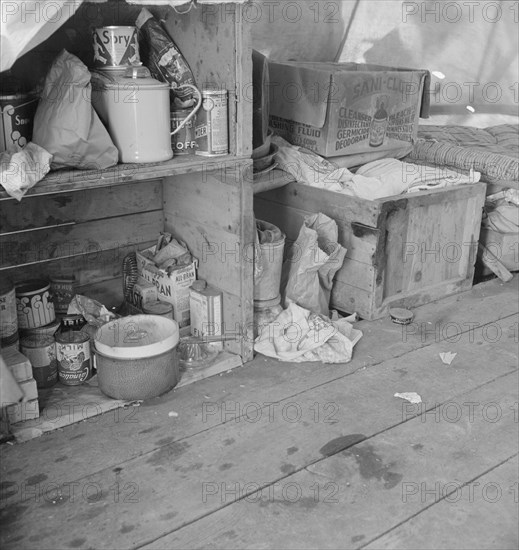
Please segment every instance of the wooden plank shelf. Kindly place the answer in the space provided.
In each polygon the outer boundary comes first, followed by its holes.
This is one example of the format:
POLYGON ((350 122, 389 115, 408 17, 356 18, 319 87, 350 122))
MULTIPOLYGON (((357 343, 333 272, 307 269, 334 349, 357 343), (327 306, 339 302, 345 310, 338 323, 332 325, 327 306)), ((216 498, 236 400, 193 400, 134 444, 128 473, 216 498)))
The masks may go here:
MULTIPOLYGON (((133 164, 118 164, 110 168, 99 170, 64 170, 52 171, 42 180, 27 192, 25 196, 36 196, 54 193, 104 187, 185 174, 229 170, 240 167, 250 161, 249 157, 229 155, 214 157, 206 157, 194 155, 176 156, 168 161, 157 163, 133 164)), ((1 186, 0 189, 0 200, 13 200, 1 186)))

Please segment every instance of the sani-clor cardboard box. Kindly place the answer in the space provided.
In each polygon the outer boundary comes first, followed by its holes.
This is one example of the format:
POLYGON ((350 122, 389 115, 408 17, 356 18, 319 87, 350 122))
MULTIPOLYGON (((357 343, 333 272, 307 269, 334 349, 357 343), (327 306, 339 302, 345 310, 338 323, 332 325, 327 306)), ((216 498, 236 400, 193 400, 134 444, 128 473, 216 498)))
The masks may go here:
POLYGON ((430 76, 428 71, 349 63, 269 62, 270 118, 270 127, 279 135, 294 145, 306 148, 324 157, 351 156, 357 159, 348 165, 353 166, 386 157, 401 158, 410 152, 417 135, 419 117, 428 118, 429 97, 428 92, 430 76))

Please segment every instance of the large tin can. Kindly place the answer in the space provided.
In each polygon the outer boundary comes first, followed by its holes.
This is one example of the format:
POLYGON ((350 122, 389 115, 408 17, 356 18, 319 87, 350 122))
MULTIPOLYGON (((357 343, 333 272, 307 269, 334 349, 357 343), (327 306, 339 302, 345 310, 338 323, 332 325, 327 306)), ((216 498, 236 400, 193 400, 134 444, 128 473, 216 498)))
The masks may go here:
POLYGON ((37 388, 47 388, 52 386, 57 382, 58 376, 56 353, 56 344, 53 336, 43 335, 34 335, 22 338, 20 345, 20 350, 31 362, 33 377, 36 380, 37 388))
POLYGON ((226 90, 202 90, 202 105, 197 114, 197 119, 195 133, 197 145, 196 154, 204 156, 217 156, 229 154, 228 109, 228 94, 226 90))
POLYGON ((16 297, 18 325, 21 329, 42 327, 51 323, 55 320, 55 312, 50 290, 50 284, 48 281, 39 279, 25 281, 16 285, 15 289, 16 297))
POLYGON ((67 385, 80 385, 91 377, 92 373, 91 358, 90 339, 88 334, 80 331, 70 331, 56 336, 56 351, 58 366, 58 375, 61 383, 67 385))
MULTIPOLYGON (((195 154, 197 147, 197 143, 195 137, 195 119, 191 119, 176 133, 171 135, 171 142, 174 156, 195 154)), ((182 109, 180 110, 172 110, 170 115, 171 127, 171 132, 175 131, 190 114, 193 111, 189 109, 182 109)))
POLYGON ((33 125, 34 117, 38 103, 38 98, 32 94, 0 94, 0 152, 5 151, 12 145, 23 147, 32 140, 33 125))
POLYGON ((93 37, 94 59, 94 67, 104 69, 139 63, 140 61, 137 33, 136 26, 107 26, 94 29, 93 37))
POLYGON ((17 343, 18 339, 18 324, 16 304, 15 289, 14 285, 10 282, 2 281, 0 283, 0 347, 5 348, 17 343))

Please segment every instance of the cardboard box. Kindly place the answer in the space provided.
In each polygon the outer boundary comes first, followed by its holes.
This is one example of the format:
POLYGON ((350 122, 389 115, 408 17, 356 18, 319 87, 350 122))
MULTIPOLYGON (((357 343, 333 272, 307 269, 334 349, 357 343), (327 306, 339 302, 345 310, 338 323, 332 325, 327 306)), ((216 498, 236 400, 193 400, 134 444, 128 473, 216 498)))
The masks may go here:
POLYGON ((32 367, 28 358, 15 348, 2 349, 1 353, 6 365, 10 370, 17 382, 21 382, 32 379, 32 367))
POLYGON ((158 300, 158 293, 157 289, 153 283, 146 281, 143 277, 139 276, 129 295, 129 301, 131 305, 142 311, 144 305, 154 302, 158 300))
POLYGON ((304 147, 324 157, 331 157, 351 155, 358 156, 359 162, 349 165, 362 164, 383 157, 401 158, 410 152, 417 135, 418 119, 428 117, 429 98, 428 93, 429 75, 428 71, 349 63, 269 62, 270 86, 270 125, 276 133, 294 145, 304 147))
POLYGON ((189 300, 190 294, 189 289, 191 285, 196 279, 196 272, 197 262, 195 261, 187 266, 176 269, 168 276, 167 272, 156 267, 152 261, 145 254, 153 254, 155 246, 150 249, 136 253, 138 269, 138 272, 141 277, 154 285, 157 289, 159 299, 171 303, 173 307, 173 314, 174 318, 178 323, 180 328, 189 327, 190 323, 190 305, 189 300))

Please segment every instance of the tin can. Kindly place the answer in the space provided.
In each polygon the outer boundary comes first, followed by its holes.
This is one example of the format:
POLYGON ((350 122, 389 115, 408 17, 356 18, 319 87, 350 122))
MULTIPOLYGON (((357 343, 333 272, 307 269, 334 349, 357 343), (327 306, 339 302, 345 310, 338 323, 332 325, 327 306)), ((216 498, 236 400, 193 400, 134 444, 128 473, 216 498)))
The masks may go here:
POLYGON ((55 320, 55 312, 50 290, 50 283, 42 279, 36 279, 23 282, 15 286, 17 310, 18 325, 20 329, 42 327, 51 323, 55 320))
MULTIPOLYGON (((197 148, 197 143, 195 137, 195 119, 191 119, 175 134, 171 135, 171 143, 174 155, 173 156, 194 154, 197 148)), ((170 115, 171 127, 172 132, 176 130, 192 111, 189 109, 184 109, 180 110, 172 110, 170 115)))
MULTIPOLYGON (((191 334, 198 338, 222 336, 223 316, 223 296, 222 292, 208 285, 205 280, 200 279, 196 281, 191 285, 190 292, 190 306, 191 334)), ((210 342, 208 346, 219 350, 223 349, 223 342, 210 342)))
POLYGON ((58 375, 61 383, 67 385, 80 385, 91 377, 92 373, 90 341, 89 335, 80 331, 70 331, 56 336, 56 351, 58 367, 58 375))
POLYGON ((54 304, 55 312, 59 314, 63 314, 67 313, 69 305, 75 294, 75 287, 76 281, 74 276, 68 277, 50 277, 51 290, 54 304))
POLYGON ((60 332, 63 333, 70 331, 81 331, 86 324, 86 321, 82 314, 69 314, 65 315, 61 318, 60 328, 60 332))
POLYGON ((5 348, 18 342, 18 323, 15 292, 15 288, 13 284, 9 282, 3 281, 0 284, 0 347, 5 348))
POLYGON ((195 131, 195 136, 197 144, 196 154, 204 156, 217 156, 229 154, 228 109, 228 94, 226 90, 202 90, 202 105, 197 114, 197 119, 195 131))
POLYGON ((6 95, 2 94, 0 97, 0 152, 5 151, 12 145, 18 146, 23 148, 32 139, 33 125, 34 117, 38 103, 38 97, 32 94, 10 94, 6 95))
POLYGON ((94 29, 93 38, 94 60, 94 67, 104 69, 116 68, 122 66, 136 64, 140 62, 139 49, 138 45, 137 30, 135 26, 107 26, 94 29))
POLYGON ((158 300, 160 301, 151 302, 143 305, 143 311, 145 314, 149 314, 162 316, 173 320, 173 307, 170 303, 158 300))
POLYGON ((56 354, 56 344, 53 336, 37 335, 22 338, 20 345, 21 352, 30 360, 32 367, 32 373, 38 388, 47 388, 52 386, 57 382, 58 376, 58 370, 56 354))

